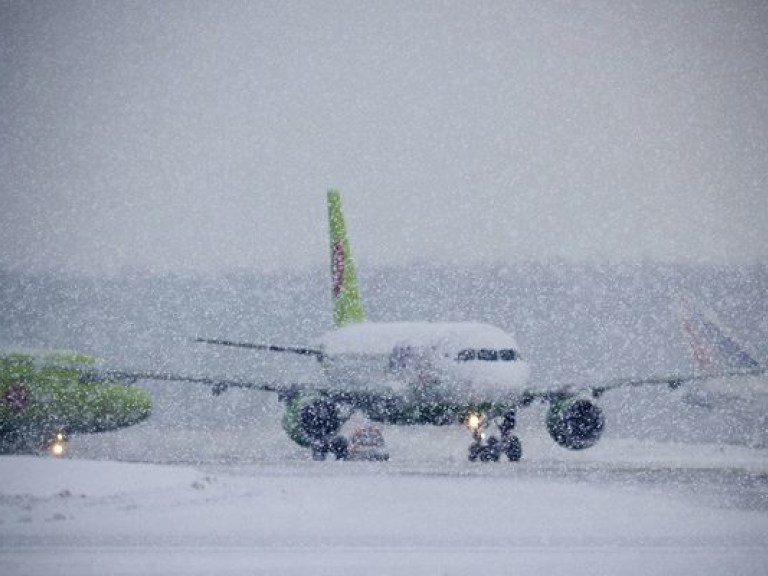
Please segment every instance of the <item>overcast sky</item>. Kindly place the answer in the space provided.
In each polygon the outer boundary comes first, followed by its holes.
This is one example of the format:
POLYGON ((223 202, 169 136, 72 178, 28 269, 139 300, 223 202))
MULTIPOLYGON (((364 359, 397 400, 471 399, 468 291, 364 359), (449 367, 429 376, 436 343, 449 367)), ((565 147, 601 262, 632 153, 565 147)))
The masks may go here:
POLYGON ((214 271, 235 267, 253 270, 324 264, 328 260, 325 189, 336 186, 342 191, 355 254, 361 265, 388 265, 413 261, 513 263, 520 260, 743 262, 768 261, 768 2, 635 2, 28 2, 0 0, 0 267, 108 274, 136 266, 154 271, 214 271))

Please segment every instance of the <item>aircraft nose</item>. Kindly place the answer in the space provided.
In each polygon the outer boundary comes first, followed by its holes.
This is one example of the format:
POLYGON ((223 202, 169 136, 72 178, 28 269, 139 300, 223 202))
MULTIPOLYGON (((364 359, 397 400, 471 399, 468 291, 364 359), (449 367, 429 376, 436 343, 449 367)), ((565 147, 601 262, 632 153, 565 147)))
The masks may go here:
POLYGON ((526 389, 528 379, 530 371, 528 366, 525 362, 495 363, 489 362, 474 374, 476 388, 482 397, 503 400, 507 399, 511 396, 517 396, 526 389))
POLYGON ((138 387, 119 384, 95 384, 96 389, 89 399, 80 406, 81 426, 75 426, 73 431, 100 432, 118 429, 139 423, 149 417, 152 411, 152 403, 148 392, 138 387))
POLYGON ((151 415, 152 409, 152 402, 148 392, 140 388, 132 386, 120 386, 122 392, 117 399, 117 409, 115 415, 120 427, 132 425, 140 422, 146 419, 151 415))

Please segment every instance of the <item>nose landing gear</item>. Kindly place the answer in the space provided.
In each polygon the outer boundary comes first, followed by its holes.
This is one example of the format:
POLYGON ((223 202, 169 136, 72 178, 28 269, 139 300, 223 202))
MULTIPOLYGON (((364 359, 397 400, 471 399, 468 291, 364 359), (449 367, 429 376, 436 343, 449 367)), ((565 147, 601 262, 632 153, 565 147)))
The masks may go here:
POLYGON ((493 436, 487 436, 486 430, 490 422, 482 415, 473 414, 468 417, 465 423, 472 433, 473 441, 469 446, 468 457, 470 461, 497 462, 502 455, 506 455, 509 460, 513 462, 519 461, 522 456, 522 446, 518 437, 513 432, 516 422, 514 411, 508 411, 499 422, 495 422, 499 428, 500 438, 493 436))

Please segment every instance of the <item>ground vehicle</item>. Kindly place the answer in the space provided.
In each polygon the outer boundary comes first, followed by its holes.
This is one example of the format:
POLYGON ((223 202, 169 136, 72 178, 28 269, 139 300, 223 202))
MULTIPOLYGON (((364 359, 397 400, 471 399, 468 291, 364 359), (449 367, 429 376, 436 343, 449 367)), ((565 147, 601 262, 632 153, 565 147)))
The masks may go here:
POLYGON ((348 451, 347 459, 352 460, 365 460, 384 461, 389 460, 389 454, 386 448, 381 430, 376 427, 370 426, 356 429, 351 436, 348 451))

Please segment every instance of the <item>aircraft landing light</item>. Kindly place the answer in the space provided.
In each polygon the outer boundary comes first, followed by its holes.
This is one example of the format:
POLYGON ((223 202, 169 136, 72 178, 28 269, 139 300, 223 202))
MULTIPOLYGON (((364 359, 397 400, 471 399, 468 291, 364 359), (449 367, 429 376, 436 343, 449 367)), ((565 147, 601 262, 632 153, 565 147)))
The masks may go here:
POLYGON ((57 433, 54 440, 50 446, 49 450, 52 456, 58 457, 63 456, 66 450, 66 436, 62 433, 57 433))

